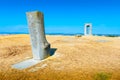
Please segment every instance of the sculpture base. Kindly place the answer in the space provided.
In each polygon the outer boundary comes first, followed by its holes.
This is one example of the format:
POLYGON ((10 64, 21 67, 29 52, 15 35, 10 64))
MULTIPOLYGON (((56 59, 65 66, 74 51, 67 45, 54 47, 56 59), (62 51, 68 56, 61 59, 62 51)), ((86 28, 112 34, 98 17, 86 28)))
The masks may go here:
POLYGON ((27 60, 26 60, 22 62, 20 62, 16 64, 12 65, 12 67, 20 70, 28 68, 41 62, 41 60, 29 59, 27 60))

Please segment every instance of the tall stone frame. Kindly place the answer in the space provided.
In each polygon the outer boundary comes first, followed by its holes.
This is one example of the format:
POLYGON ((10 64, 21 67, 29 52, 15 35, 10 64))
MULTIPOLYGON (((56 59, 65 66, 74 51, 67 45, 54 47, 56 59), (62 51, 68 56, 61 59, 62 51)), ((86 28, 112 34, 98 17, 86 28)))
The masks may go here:
POLYGON ((84 34, 85 36, 89 36, 92 35, 92 24, 90 23, 86 23, 84 26, 84 34))

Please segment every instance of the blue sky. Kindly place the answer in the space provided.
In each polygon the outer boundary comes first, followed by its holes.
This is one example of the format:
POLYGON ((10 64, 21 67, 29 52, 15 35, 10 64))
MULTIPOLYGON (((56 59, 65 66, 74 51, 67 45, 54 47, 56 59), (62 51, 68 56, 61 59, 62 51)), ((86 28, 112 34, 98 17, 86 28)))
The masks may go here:
POLYGON ((32 11, 36 11, 37 10, 43 12, 44 14, 45 27, 46 33, 83 33, 84 27, 84 23, 92 23, 93 25, 93 33, 96 34, 120 34, 120 0, 0 0, 0 32, 22 32, 24 33, 28 32, 27 20, 26 19, 26 12, 32 11))

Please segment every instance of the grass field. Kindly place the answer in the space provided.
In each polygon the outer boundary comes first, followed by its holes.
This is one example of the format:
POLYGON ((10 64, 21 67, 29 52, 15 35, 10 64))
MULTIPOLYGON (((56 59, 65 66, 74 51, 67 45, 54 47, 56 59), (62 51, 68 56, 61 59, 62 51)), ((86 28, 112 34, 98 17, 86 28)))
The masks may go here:
POLYGON ((29 35, 10 35, 6 36, 0 36, 0 80, 120 80, 120 38, 118 37, 105 37, 91 36, 87 37, 83 36, 84 37, 66 36, 52 36, 48 35, 47 38, 48 41, 51 45, 52 49, 56 49, 56 50, 53 56, 51 56, 44 60, 40 63, 36 65, 26 69, 22 70, 13 69, 11 66, 11 65, 24 60, 32 58, 32 53, 30 44, 30 40, 29 35))

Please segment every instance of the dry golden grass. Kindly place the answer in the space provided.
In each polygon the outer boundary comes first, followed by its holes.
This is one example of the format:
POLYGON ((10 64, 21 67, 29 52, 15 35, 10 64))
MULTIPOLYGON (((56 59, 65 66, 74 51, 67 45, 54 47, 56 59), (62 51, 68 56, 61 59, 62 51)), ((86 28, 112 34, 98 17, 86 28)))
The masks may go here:
POLYGON ((7 36, 0 36, 0 80, 109 80, 120 80, 120 39, 116 37, 116 38, 91 36, 89 37, 84 37, 86 36, 81 37, 69 36, 47 36, 47 39, 50 44, 51 42, 51 47, 53 48, 57 48, 57 50, 54 55, 44 60, 40 63, 27 69, 21 70, 13 69, 11 66, 11 65, 16 63, 27 59, 32 58, 32 54, 31 49, 29 35, 11 35, 7 36))

